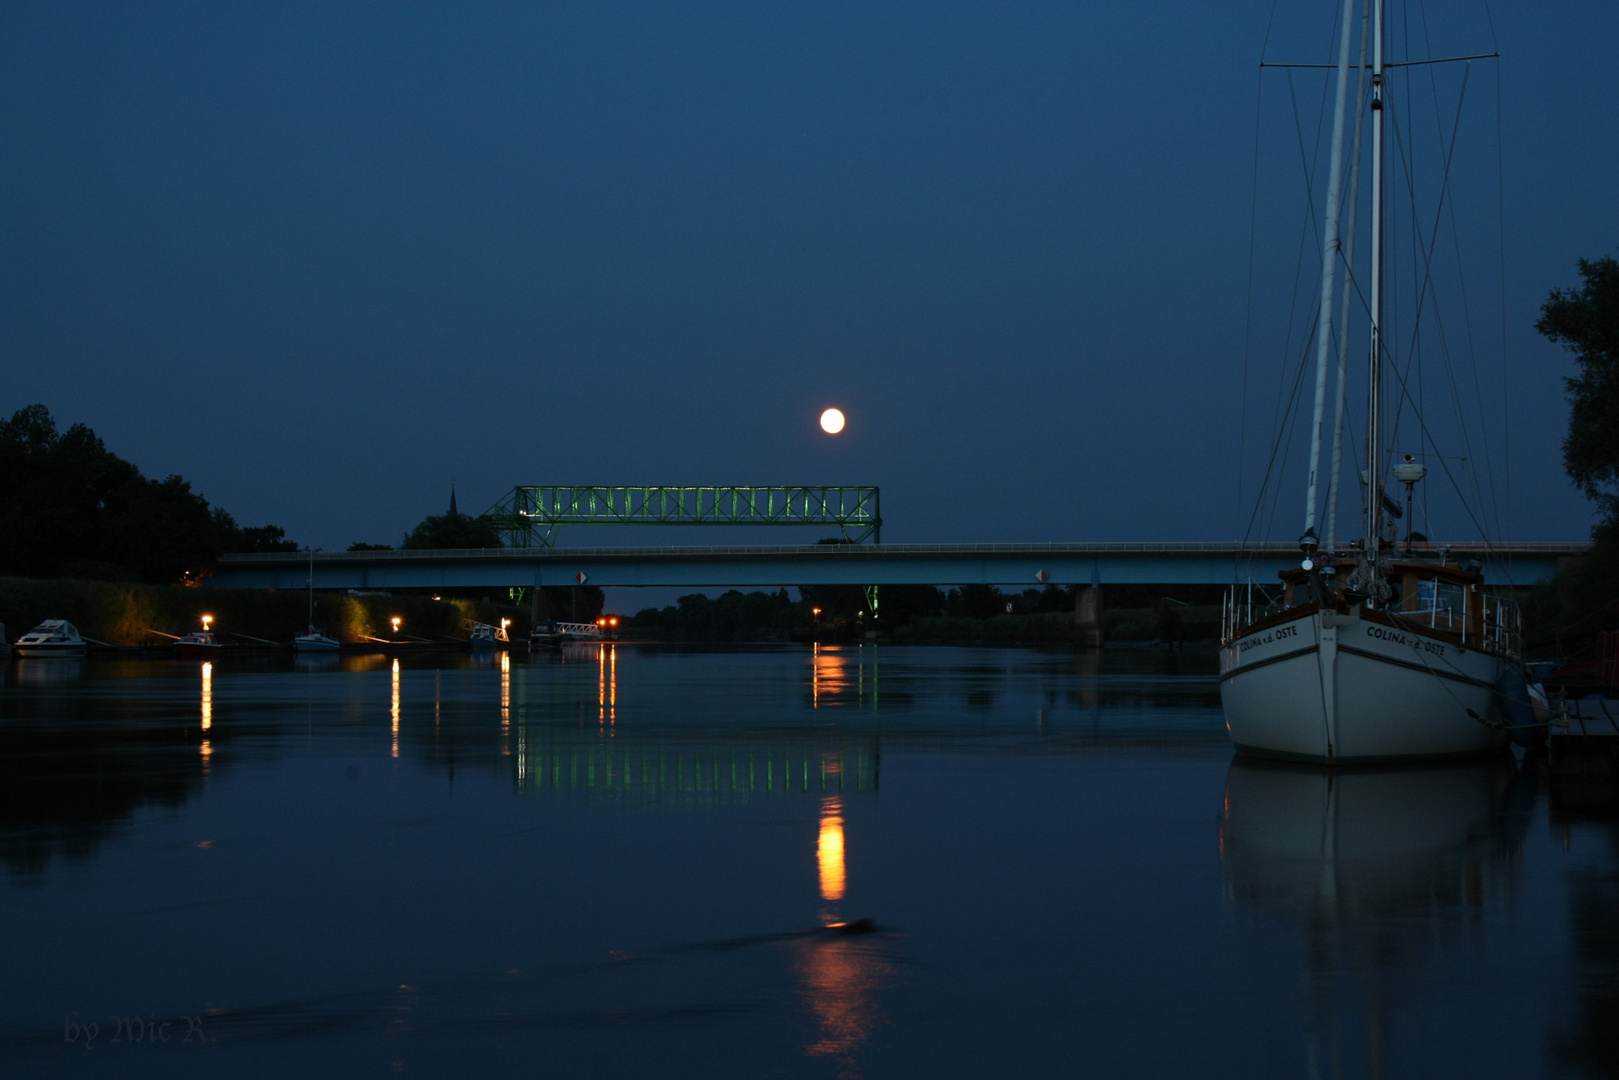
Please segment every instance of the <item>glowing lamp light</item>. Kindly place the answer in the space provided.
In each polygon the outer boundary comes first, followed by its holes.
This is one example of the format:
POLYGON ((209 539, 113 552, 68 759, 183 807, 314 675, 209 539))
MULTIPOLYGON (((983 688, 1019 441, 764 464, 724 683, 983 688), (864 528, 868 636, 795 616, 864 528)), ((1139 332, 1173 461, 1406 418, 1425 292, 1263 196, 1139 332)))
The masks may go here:
POLYGON ((820 415, 820 426, 827 434, 838 434, 844 429, 846 420, 842 411, 836 408, 828 408, 820 415))
POLYGON ((390 620, 392 626, 393 632, 397 633, 400 629, 402 621, 401 617, 397 616, 393 616, 390 620))
POLYGON ((201 616, 201 620, 204 631, 209 631, 211 622, 215 619, 212 615, 205 614, 201 616))
POLYGON ((501 628, 504 629, 508 628, 511 624, 511 620, 506 618, 501 618, 501 628))

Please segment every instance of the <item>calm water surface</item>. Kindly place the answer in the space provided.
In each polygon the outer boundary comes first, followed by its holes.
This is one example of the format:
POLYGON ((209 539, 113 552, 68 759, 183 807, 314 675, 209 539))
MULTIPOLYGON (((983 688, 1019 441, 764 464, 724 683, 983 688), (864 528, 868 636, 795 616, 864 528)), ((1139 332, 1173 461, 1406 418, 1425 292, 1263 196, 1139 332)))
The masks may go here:
POLYGON ((1510 761, 1443 769, 1332 773, 1235 761, 1224 735, 1211 657, 874 646, 691 650, 618 644, 542 658, 440 655, 216 663, 12 661, 0 697, 1 1075, 300 1075, 889 1076, 1085 1075, 1470 1076, 1612 1075, 1619 1066, 1619 827, 1602 784, 1566 791, 1510 761))

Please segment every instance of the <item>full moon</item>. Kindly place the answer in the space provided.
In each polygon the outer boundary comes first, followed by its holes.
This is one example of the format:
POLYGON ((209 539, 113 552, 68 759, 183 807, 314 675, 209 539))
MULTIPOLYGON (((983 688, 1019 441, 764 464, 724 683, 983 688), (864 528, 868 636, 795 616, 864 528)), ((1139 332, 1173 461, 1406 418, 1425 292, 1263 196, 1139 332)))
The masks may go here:
POLYGON ((845 416, 839 409, 829 408, 822 413, 820 419, 820 427, 829 434, 836 434, 842 431, 845 425, 845 416))

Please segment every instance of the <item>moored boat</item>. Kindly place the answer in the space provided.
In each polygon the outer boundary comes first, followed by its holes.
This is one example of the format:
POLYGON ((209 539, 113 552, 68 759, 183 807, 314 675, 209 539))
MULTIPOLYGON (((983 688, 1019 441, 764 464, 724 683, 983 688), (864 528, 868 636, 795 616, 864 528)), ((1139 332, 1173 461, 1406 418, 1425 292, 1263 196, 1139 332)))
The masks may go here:
POLYGON ((13 650, 18 656, 27 657, 61 656, 84 656, 88 647, 74 625, 66 620, 46 620, 18 639, 13 646, 13 650))
POLYGON ((311 623, 308 627, 308 633, 294 638, 293 646, 296 653, 334 653, 340 650, 340 643, 336 640, 319 633, 311 623))
POLYGON ((183 658, 192 659, 210 659, 217 655, 221 647, 214 634, 209 631, 195 631, 176 640, 174 644, 178 655, 183 658))
POLYGON ((1320 297, 1313 344, 1315 377, 1301 563, 1281 573, 1282 595, 1269 599, 1252 582, 1235 586, 1226 596, 1220 652, 1220 689, 1228 731, 1238 751, 1259 756, 1333 763, 1453 757, 1500 752, 1510 739, 1530 746, 1545 740, 1544 696, 1530 682, 1523 665, 1520 615, 1514 601, 1484 594, 1482 564, 1455 565, 1412 529, 1414 485, 1425 477, 1426 466, 1409 453, 1396 465, 1383 423, 1385 369, 1392 375, 1427 447, 1445 461, 1384 335, 1384 125, 1388 70, 1408 66, 1384 62, 1384 0, 1373 0, 1361 21, 1362 59, 1352 68, 1353 4, 1345 0, 1339 24, 1337 86, 1322 229, 1320 297), (1360 537, 1347 545, 1337 543, 1336 520, 1343 446, 1349 317, 1358 307, 1367 333, 1365 463, 1360 537), (1356 279, 1355 227, 1362 119, 1371 116, 1371 252, 1363 279, 1356 279), (1353 163, 1344 168, 1345 121, 1350 100, 1356 107, 1353 163), (1324 413, 1335 345, 1337 370, 1335 416, 1324 413), (1385 492, 1389 478, 1405 485, 1405 510, 1385 492), (1408 523, 1404 543, 1398 543, 1395 518, 1408 523), (1341 300, 1336 275, 1345 271, 1341 300), (1351 70, 1358 86, 1350 97, 1351 70))
POLYGON ((313 622, 314 605, 313 590, 313 548, 308 548, 309 562, 309 570, 306 584, 308 591, 308 615, 307 634, 293 638, 293 646, 295 653, 334 653, 339 651, 340 645, 338 641, 319 632, 313 622))
POLYGON ((471 628, 468 640, 469 647, 475 650, 487 650, 507 648, 510 643, 506 627, 475 622, 471 628))
POLYGON ((1522 647, 1517 606, 1483 594, 1479 575, 1453 565, 1404 559, 1389 561, 1386 572, 1397 591, 1380 607, 1326 581, 1328 575, 1299 570, 1285 572, 1281 604, 1254 617, 1244 613, 1240 591, 1228 597, 1219 678, 1228 731, 1239 751, 1276 758, 1329 762, 1351 762, 1472 755, 1501 750, 1512 732, 1534 724, 1516 709, 1512 674, 1522 647))

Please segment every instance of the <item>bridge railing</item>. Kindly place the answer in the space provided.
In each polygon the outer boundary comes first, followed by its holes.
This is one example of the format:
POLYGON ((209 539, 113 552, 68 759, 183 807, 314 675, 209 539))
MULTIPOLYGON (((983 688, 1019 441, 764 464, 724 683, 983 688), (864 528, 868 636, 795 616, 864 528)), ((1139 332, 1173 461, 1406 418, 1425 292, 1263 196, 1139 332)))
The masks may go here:
POLYGON ((512 548, 551 547, 561 525, 764 525, 787 526, 830 525, 838 527, 843 538, 854 543, 880 542, 880 496, 878 487, 850 486, 597 486, 519 485, 481 516, 499 528, 503 543, 512 548))
MULTIPOLYGON (((824 558, 902 558, 915 555, 1014 555, 1018 554, 1159 556, 1214 555, 1297 558, 1298 544, 1285 542, 1240 545, 1229 542, 1010 542, 1004 543, 912 544, 884 544, 879 547, 843 545, 660 545, 630 548, 586 547, 545 554, 549 558, 680 556, 699 557, 731 554, 748 556, 812 554, 824 558)), ((317 568, 322 565, 457 560, 502 560, 531 558, 536 553, 504 548, 398 549, 316 553, 313 561, 317 568)), ((1561 558, 1581 555, 1591 549, 1590 541, 1507 544, 1451 544, 1452 556, 1464 554, 1502 558, 1561 558)), ((220 557, 221 566, 249 566, 261 564, 304 565, 310 557, 303 552, 229 553, 220 557)))

